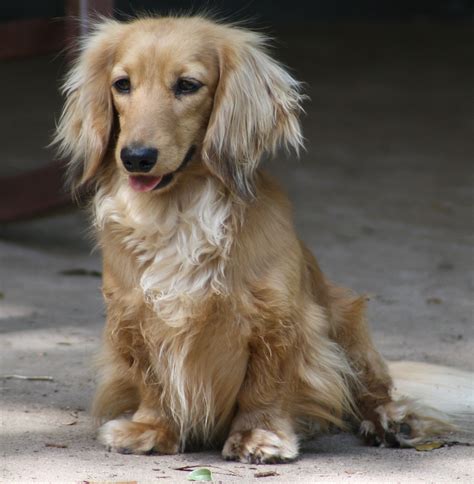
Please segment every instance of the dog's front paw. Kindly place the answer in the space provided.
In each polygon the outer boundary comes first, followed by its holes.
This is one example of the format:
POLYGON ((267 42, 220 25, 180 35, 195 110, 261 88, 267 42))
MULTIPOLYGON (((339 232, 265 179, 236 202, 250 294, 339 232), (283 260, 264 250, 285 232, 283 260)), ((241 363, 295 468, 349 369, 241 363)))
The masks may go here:
POLYGON ((174 454, 178 452, 179 446, 178 437, 165 423, 161 422, 150 424, 121 419, 119 420, 112 420, 104 424, 99 430, 99 439, 109 450, 126 454, 149 454, 153 452, 164 454, 174 454))
POLYGON ((298 454, 298 444, 296 436, 293 435, 289 436, 282 432, 277 432, 261 429, 255 429, 240 432, 236 432, 230 435, 225 444, 221 455, 227 460, 234 460, 246 463, 258 464, 262 463, 279 463, 294 460, 298 454))

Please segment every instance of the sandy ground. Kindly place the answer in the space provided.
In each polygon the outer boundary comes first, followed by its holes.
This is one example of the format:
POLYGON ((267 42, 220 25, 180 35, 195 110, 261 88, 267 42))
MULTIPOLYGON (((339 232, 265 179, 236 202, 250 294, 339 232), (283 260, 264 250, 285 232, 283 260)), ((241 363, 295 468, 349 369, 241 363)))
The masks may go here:
MULTIPOLYGON (((299 163, 281 158, 268 165, 288 191, 295 205, 295 220, 300 235, 316 253, 325 272, 338 282, 370 295, 369 316, 377 344, 386 358, 396 360, 406 359, 438 363, 473 371, 473 311, 472 190, 472 105, 468 104, 472 85, 468 65, 468 30, 460 28, 418 26, 407 28, 322 28, 308 40, 308 34, 288 35, 282 49, 282 57, 297 69, 298 76, 307 82, 312 101, 304 121, 309 150, 299 163)), ((101 271, 100 254, 91 252, 92 245, 87 239, 85 214, 73 211, 42 219, 0 227, 0 375, 52 376, 53 381, 1 380, 1 483, 104 481, 184 482, 188 473, 176 469, 185 466, 211 467, 216 482, 467 482, 474 482, 472 446, 452 446, 429 452, 363 447, 356 438, 344 434, 325 436, 305 444, 301 458, 294 464, 254 466, 223 462, 217 451, 167 457, 119 455, 106 452, 95 440, 88 409, 94 389, 94 372, 91 361, 99 346, 104 316, 100 293, 100 278, 94 272, 68 275, 69 270, 101 271), (276 472, 274 476, 258 477, 259 472, 276 472)), ((10 173, 30 159, 33 148, 17 142, 18 133, 5 137, 6 164, 2 172, 10 173)), ((40 124, 45 101, 29 114, 36 138, 47 144, 48 129, 40 124)), ((26 69, 22 63, 12 63, 7 73, 14 78, 26 69)), ((35 61, 46 77, 57 75, 51 65, 35 61)), ((58 106, 53 93, 49 104, 58 106)), ((9 126, 4 116, 2 129, 9 126)), ((7 99, 7 108, 16 108, 7 99)))

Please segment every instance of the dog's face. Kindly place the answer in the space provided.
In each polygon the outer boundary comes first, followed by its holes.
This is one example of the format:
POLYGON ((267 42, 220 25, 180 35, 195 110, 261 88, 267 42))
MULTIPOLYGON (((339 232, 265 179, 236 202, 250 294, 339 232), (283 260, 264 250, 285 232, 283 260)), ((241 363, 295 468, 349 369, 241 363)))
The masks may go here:
POLYGON ((58 128, 56 139, 65 154, 71 157, 71 175, 78 184, 100 179, 101 170, 110 158, 105 154, 113 152, 120 178, 134 190, 151 195, 165 193, 172 188, 174 180, 185 174, 189 163, 198 164, 212 176, 216 177, 241 199, 251 198, 254 193, 254 174, 264 151, 274 152, 280 144, 298 149, 303 142, 298 117, 302 98, 298 83, 277 63, 266 54, 264 36, 243 29, 221 25, 199 17, 179 18, 140 19, 127 23, 108 21, 97 26, 93 34, 85 40, 83 48, 65 83, 66 103, 58 128))
POLYGON ((171 185, 175 178, 180 175, 202 145, 212 108, 215 91, 219 75, 216 51, 207 44, 199 31, 190 39, 186 31, 164 26, 163 28, 142 32, 131 32, 118 49, 110 75, 110 86, 113 105, 118 117, 119 128, 115 149, 115 158, 119 169, 128 177, 131 188, 138 191, 160 190, 171 185))

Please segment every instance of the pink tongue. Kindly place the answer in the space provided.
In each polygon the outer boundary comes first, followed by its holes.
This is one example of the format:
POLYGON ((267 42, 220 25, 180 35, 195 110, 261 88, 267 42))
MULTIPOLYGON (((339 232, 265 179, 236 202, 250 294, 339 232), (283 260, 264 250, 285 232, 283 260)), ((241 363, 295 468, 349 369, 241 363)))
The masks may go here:
POLYGON ((146 176, 129 176, 129 183, 132 189, 138 192, 147 192, 152 190, 162 181, 162 176, 158 177, 146 176))

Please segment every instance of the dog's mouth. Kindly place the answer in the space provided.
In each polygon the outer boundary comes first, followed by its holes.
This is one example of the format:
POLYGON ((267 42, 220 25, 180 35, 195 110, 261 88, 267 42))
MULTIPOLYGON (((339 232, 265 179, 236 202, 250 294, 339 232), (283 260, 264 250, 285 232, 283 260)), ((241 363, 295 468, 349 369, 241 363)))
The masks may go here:
POLYGON ((143 175, 131 176, 129 178, 129 183, 132 189, 138 192, 148 192, 153 190, 158 189, 168 184, 171 180, 173 176, 173 173, 171 173, 161 176, 147 176, 143 175))
POLYGON ((129 182, 130 186, 134 191, 141 192, 147 192, 160 189, 170 184, 177 172, 182 171, 192 158, 196 150, 196 146, 192 145, 187 152, 180 166, 173 172, 160 176, 138 175, 133 175, 129 176, 129 182))

